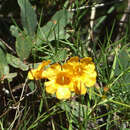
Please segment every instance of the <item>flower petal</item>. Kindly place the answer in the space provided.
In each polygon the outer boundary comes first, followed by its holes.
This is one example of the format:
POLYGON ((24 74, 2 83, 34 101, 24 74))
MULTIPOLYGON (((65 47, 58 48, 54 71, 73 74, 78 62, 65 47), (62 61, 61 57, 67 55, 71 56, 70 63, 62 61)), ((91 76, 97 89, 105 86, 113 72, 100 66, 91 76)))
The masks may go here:
POLYGON ((86 88, 84 83, 79 81, 77 81, 75 82, 74 91, 76 94, 85 95, 87 91, 87 88, 86 88))
POLYGON ((90 57, 86 57, 79 60, 81 61, 79 62, 87 64, 91 62, 92 62, 92 58, 90 57))
POLYGON ((38 69, 31 69, 28 73, 28 77, 27 75, 28 79, 32 80, 36 79, 37 80, 36 76, 37 70, 38 69))
POLYGON ((53 64, 48 68, 44 71, 43 70, 42 77, 46 78, 50 80, 55 78, 57 74, 57 73, 61 71, 61 65, 57 63, 53 64))
POLYGON ((39 64, 38 68, 34 69, 31 69, 28 73, 28 79, 32 80, 36 79, 34 80, 39 80, 45 77, 42 77, 42 74, 45 68, 45 66, 49 65, 51 61, 49 59, 48 61, 44 61, 40 64, 39 64))
POLYGON ((67 63, 78 62, 79 62, 79 57, 77 56, 73 56, 75 57, 71 57, 67 62, 67 63))
POLYGON ((54 86, 54 81, 47 81, 49 82, 45 82, 44 86, 45 85, 46 92, 50 94, 54 94, 57 90, 57 88, 58 87, 54 86))
POLYGON ((69 89, 70 88, 64 88, 60 87, 56 92, 56 97, 61 100, 68 99, 71 97, 71 93, 69 89))
POLYGON ((51 61, 50 60, 46 61, 44 61, 46 60, 42 61, 41 65, 40 63, 37 69, 38 70, 40 71, 41 69, 45 69, 43 68, 51 63, 51 61))

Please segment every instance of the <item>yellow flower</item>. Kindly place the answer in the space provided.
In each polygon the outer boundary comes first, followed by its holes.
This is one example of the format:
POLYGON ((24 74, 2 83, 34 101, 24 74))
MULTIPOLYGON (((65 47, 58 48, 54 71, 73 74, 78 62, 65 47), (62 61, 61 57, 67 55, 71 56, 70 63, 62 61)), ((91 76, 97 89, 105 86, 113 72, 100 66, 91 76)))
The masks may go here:
POLYGON ((58 63, 54 63, 56 64, 53 64, 49 67, 45 70, 47 71, 43 71, 42 76, 42 77, 52 80, 50 79, 55 78, 56 74, 57 73, 61 71, 61 69, 62 69, 60 64, 58 63))
POLYGON ((36 79, 34 80, 38 80, 44 78, 42 75, 43 71, 44 73, 45 67, 46 66, 50 64, 50 60, 46 61, 44 61, 40 64, 39 64, 38 68, 34 69, 31 69, 28 73, 28 79, 32 80, 36 79))
POLYGON ((46 66, 50 64, 50 61, 43 61, 42 64, 39 65, 37 69, 31 69, 33 70, 29 71, 28 76, 29 79, 34 79, 38 80, 44 78, 48 79, 49 80, 44 83, 46 91, 46 92, 50 94, 56 94, 56 97, 61 100, 69 99, 71 96, 71 92, 82 95, 86 94, 87 90, 87 87, 92 87, 96 82, 97 73, 96 73, 95 69, 95 65, 92 61, 92 58, 90 57, 86 57, 81 59, 77 56, 70 58, 65 64, 61 65, 58 63, 53 64, 49 66, 49 67, 45 69, 45 65, 46 66))
POLYGON ((59 99, 66 99, 70 98, 71 94, 71 90, 73 87, 73 77, 69 72, 62 68, 62 66, 56 63, 56 64, 51 65, 50 68, 46 69, 45 73, 44 74, 45 77, 49 79, 49 81, 45 82, 45 84, 46 92, 50 94, 55 94, 56 92, 56 97, 59 99))
POLYGON ((39 79, 35 77, 39 77, 35 75, 39 73, 38 72, 37 69, 31 69, 28 73, 28 77, 27 75, 28 79, 32 80, 36 79, 34 80, 38 80, 39 79))
POLYGON ((71 74, 72 72, 74 85, 73 89, 75 93, 80 94, 85 94, 86 92, 86 87, 92 87, 96 82, 96 78, 97 74, 95 70, 95 66, 93 62, 92 63, 92 58, 88 57, 87 57, 80 59, 78 59, 80 58, 76 56, 71 58, 67 61, 67 63, 63 65, 63 68, 70 70, 71 74))

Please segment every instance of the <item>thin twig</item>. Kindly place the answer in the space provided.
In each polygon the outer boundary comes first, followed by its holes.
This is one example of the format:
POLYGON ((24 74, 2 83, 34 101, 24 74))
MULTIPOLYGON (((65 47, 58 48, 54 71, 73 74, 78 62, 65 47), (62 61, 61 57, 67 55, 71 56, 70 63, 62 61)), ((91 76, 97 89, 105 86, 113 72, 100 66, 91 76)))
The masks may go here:
POLYGON ((123 0, 117 0, 119 1, 116 0, 115 1, 104 3, 97 4, 90 6, 89 5, 80 7, 75 9, 69 9, 67 10, 71 12, 84 9, 95 7, 96 8, 107 6, 118 2, 123 2, 123 0))
MULTIPOLYGON (((23 94, 25 89, 26 84, 28 80, 27 78, 23 86, 23 87, 19 101, 23 98, 23 94)), ((18 104, 19 107, 21 102, 19 102, 19 106, 18 104)))
POLYGON ((11 109, 10 107, 9 109, 8 109, 3 113, 0 115, 0 119, 8 113, 11 109))
POLYGON ((9 82, 8 80, 8 84, 11 96, 14 102, 15 104, 16 102, 16 101, 13 95, 11 87, 9 82))
POLYGON ((0 38, 0 41, 10 50, 15 54, 16 54, 16 53, 13 48, 12 48, 4 41, 0 38))
POLYGON ((24 107, 22 110, 18 112, 16 110, 15 117, 9 128, 9 130, 12 130, 15 122, 19 117, 24 109, 24 107))
POLYGON ((25 82, 26 83, 24 83, 22 91, 20 97, 18 104, 16 107, 16 111, 14 119, 9 128, 9 130, 12 130, 13 126, 14 126, 15 122, 19 117, 20 116, 20 112, 19 108, 20 108, 21 99, 23 98, 23 94, 25 89, 26 84, 28 80, 27 78, 25 82))
MULTIPOLYGON (((93 40, 93 32, 94 24, 94 20, 90 20, 90 27, 88 39, 87 41, 89 41, 93 40)), ((96 13, 96 9, 97 8, 93 7, 92 6, 90 19, 95 19, 96 13)))

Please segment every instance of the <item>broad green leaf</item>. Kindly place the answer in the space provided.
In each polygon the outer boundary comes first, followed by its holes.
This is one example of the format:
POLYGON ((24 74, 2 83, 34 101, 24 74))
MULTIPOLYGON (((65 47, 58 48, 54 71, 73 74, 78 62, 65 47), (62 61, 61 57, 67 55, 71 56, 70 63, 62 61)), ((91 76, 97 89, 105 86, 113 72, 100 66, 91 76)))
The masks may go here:
POLYGON ((10 30, 12 34, 12 35, 16 37, 16 44, 15 45, 17 54, 20 58, 22 60, 27 59, 30 54, 31 50, 33 45, 32 40, 29 36, 25 35, 25 32, 20 32, 18 28, 19 27, 17 27, 13 25, 10 27, 10 30))
POLYGON ((63 9, 59 11, 58 11, 46 25, 42 27, 40 27, 39 26, 37 35, 38 37, 37 41, 39 44, 40 39, 42 41, 50 41, 58 39, 67 39, 69 36, 70 35, 65 32, 65 26, 69 23, 71 22, 72 14, 73 13, 66 11, 68 10, 63 9))
POLYGON ((10 73, 6 75, 5 78, 6 79, 7 79, 11 82, 13 78, 17 76, 17 73, 10 73))
POLYGON ((32 41, 29 36, 23 36, 21 35, 23 34, 19 35, 20 36, 16 38, 16 44, 15 45, 17 54, 20 58, 22 60, 27 59, 29 56, 31 52, 31 50, 33 46, 33 45, 32 41))
POLYGON ((127 48, 123 48, 119 53, 119 55, 117 59, 115 71, 115 76, 117 76, 123 72, 124 72, 123 76, 121 78, 123 79, 121 79, 123 84, 126 85, 128 85, 130 88, 130 77, 129 79, 130 75, 130 56, 127 50, 127 48))
POLYGON ((33 35, 34 35, 36 29, 37 23, 37 18, 36 14, 29 1, 30 0, 18 0, 18 4, 19 4, 21 10, 21 14, 22 22, 23 26, 28 33, 28 34, 33 35))
POLYGON ((22 69, 20 70, 27 71, 28 69, 28 65, 24 64, 19 58, 17 58, 14 56, 8 53, 7 56, 6 54, 8 64, 9 64, 14 67, 17 68, 22 69))
POLYGON ((119 55, 117 59, 117 62, 115 70, 115 75, 118 75, 122 72, 127 69, 127 68, 130 64, 130 55, 128 55, 127 49, 123 48, 125 49, 122 49, 119 53, 119 55))
POLYGON ((13 25, 10 27, 11 34, 16 37, 19 37, 19 31, 18 27, 17 27, 13 25))
POLYGON ((0 77, 5 76, 8 74, 9 74, 9 67, 7 63, 6 56, 3 50, 0 48, 0 77))

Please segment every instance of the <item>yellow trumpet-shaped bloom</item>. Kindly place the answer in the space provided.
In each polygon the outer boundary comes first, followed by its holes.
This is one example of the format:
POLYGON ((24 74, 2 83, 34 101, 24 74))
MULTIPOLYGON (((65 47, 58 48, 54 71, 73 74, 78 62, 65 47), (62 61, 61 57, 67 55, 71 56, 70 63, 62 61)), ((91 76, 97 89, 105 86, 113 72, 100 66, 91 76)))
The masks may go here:
POLYGON ((49 79, 49 81, 46 81, 45 84, 46 92, 51 94, 55 94, 56 92, 56 97, 59 99, 66 99, 70 98, 71 94, 71 90, 73 87, 73 80, 72 76, 67 70, 63 69, 61 65, 57 64, 54 64, 49 67, 51 68, 46 69, 45 73, 43 74, 44 76, 45 77, 49 79))
POLYGON ((67 64, 71 65, 73 69, 72 70, 73 76, 76 82, 78 81, 78 82, 82 83, 86 86, 89 87, 93 86, 96 82, 96 78, 97 74, 95 70, 95 66, 93 62, 92 63, 92 59, 91 57, 87 57, 80 59, 76 56, 76 57, 69 58, 71 59, 67 61, 67 64))
POLYGON ((63 68, 70 70, 69 72, 73 75, 73 81, 74 85, 72 90, 77 94, 81 94, 81 95, 86 93, 87 92, 86 87, 92 87, 96 82, 96 78, 97 74, 95 70, 95 66, 93 62, 92 63, 92 58, 88 57, 87 57, 80 59, 78 59, 80 58, 76 56, 71 58, 63 65, 63 68))
POLYGON ((43 61, 42 64, 39 65, 37 69, 33 69, 29 71, 28 76, 29 79, 34 79, 38 80, 44 78, 48 79, 49 80, 44 83, 46 92, 50 94, 56 94, 56 97, 61 100, 69 99, 71 97, 71 93, 79 94, 82 95, 86 94, 87 90, 87 87, 93 87, 96 82, 97 73, 96 73, 95 69, 95 65, 92 61, 92 58, 90 57, 81 58, 81 59, 77 56, 70 58, 67 62, 62 65, 61 65, 58 63, 53 64, 49 66, 49 67, 45 69, 46 66, 50 64, 50 61, 43 61))
POLYGON ((40 64, 39 64, 38 68, 34 69, 31 69, 28 73, 28 79, 32 80, 36 79, 34 80, 38 80, 44 78, 42 75, 42 74, 44 71, 45 66, 49 65, 51 61, 47 60, 49 61, 44 61, 40 64))

